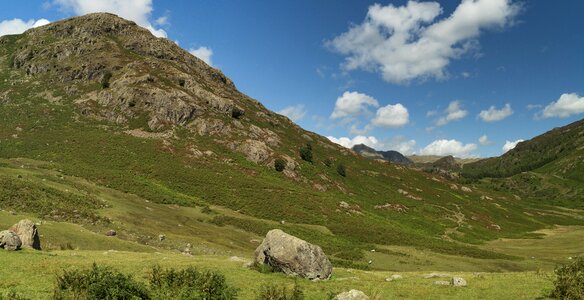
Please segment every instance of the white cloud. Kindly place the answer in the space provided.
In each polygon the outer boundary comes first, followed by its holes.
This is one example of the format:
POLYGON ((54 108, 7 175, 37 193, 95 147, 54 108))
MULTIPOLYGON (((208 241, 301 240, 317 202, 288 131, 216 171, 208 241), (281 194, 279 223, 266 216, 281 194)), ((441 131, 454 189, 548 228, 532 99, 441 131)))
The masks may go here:
POLYGON ((543 106, 539 104, 529 104, 525 107, 529 110, 538 109, 538 108, 542 108, 543 106))
POLYGON ((426 116, 426 117, 430 117, 434 116, 438 114, 438 111, 434 110, 430 110, 432 111, 427 111, 426 116))
POLYGON ((453 121, 459 120, 465 117, 468 113, 468 111, 462 109, 460 105, 460 101, 452 101, 444 112, 446 116, 439 118, 435 123, 435 125, 439 126, 443 126, 453 121))
POLYGON ((551 103, 544 108, 541 112, 536 115, 536 118, 544 118, 559 117, 563 118, 571 116, 571 115, 584 113, 584 98, 575 93, 568 94, 562 94, 558 100, 551 103))
POLYGON ((478 117, 482 119, 485 122, 493 122, 502 120, 512 115, 513 111, 509 103, 507 103, 504 107, 499 110, 494 106, 492 106, 487 110, 483 110, 479 113, 478 117))
POLYGON ((502 148, 504 154, 505 153, 515 148, 517 144, 524 141, 523 139, 518 139, 520 140, 512 141, 508 141, 508 139, 502 148))
POLYGON ((407 108, 399 103, 394 105, 389 105, 382 107, 377 110, 375 118, 372 120, 372 124, 378 127, 389 127, 394 128, 403 126, 409 123, 409 114, 407 108))
POLYGON ((196 49, 192 48, 188 50, 191 54, 197 57, 202 60, 210 66, 212 66, 212 58, 213 52, 211 48, 205 47, 200 47, 196 49))
POLYGON ((472 143, 470 144, 463 144, 462 142, 452 139, 453 140, 439 139, 441 140, 436 140, 420 150, 420 155, 435 155, 442 156, 451 155, 459 157, 468 157, 475 156, 470 153, 477 149, 477 145, 472 143))
POLYGON ((77 0, 53 0, 52 3, 57 5, 64 11, 71 11, 79 15, 83 15, 96 12, 108 12, 118 15, 123 18, 134 21, 139 25, 146 28, 158 37, 167 37, 166 32, 162 29, 157 29, 153 27, 149 19, 153 10, 152 4, 152 0, 77 0))
POLYGON ((471 74, 468 72, 462 72, 461 75, 463 78, 467 78, 471 77, 471 74))
POLYGON ((160 26, 170 25, 169 24, 169 17, 167 16, 162 16, 158 18, 157 18, 154 23, 160 26))
POLYGON ((379 105, 378 101, 372 97, 362 93, 356 92, 351 92, 345 91, 343 95, 336 100, 335 107, 331 115, 332 120, 333 119, 345 118, 350 117, 355 117, 367 111, 368 106, 378 107, 379 105))
POLYGON ((291 120, 294 122, 296 122, 300 120, 306 115, 306 111, 304 105, 302 104, 297 104, 299 105, 289 106, 277 112, 280 114, 286 116, 291 120))
POLYGON ((482 145, 488 145, 492 144, 492 141, 489 140, 487 135, 482 135, 479 139, 479 143, 482 145))
POLYGON ((43 19, 36 20, 30 19, 32 20, 25 21, 21 19, 16 18, 11 20, 5 20, 0 22, 0 36, 14 34, 20 34, 29 29, 45 25, 50 23, 50 21, 43 19))
POLYGON ((398 136, 383 142, 379 140, 373 136, 367 136, 359 135, 352 138, 345 137, 337 138, 330 136, 326 137, 332 142, 340 145, 347 148, 351 148, 356 145, 363 144, 368 146, 374 149, 383 151, 392 150, 397 151, 405 155, 409 155, 415 153, 413 150, 416 144, 416 140, 408 140, 401 136, 398 136))
POLYGON ((380 72, 385 81, 400 84, 419 78, 431 78, 442 79, 446 77, 446 68, 452 59, 457 59, 478 47, 477 39, 484 29, 502 28, 512 23, 514 16, 520 11, 520 5, 511 3, 513 0, 463 0, 449 17, 439 20, 435 19, 444 12, 438 2, 426 2, 408 1, 407 5, 401 6, 375 4, 369 7, 367 15, 363 23, 356 25, 327 43, 333 49, 347 56, 343 65, 344 70, 361 69, 380 72))

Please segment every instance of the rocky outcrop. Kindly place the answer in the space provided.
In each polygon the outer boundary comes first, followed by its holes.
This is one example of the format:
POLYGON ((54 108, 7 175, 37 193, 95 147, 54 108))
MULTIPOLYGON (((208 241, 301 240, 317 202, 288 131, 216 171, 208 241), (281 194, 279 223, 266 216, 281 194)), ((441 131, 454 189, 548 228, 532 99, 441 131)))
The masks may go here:
POLYGON ((243 153, 248 160, 255 163, 261 163, 266 161, 270 156, 271 152, 269 147, 265 143, 261 141, 248 139, 238 146, 237 149, 239 152, 243 153))
POLYGON ((14 251, 19 250, 21 249, 22 243, 18 235, 15 233, 11 231, 7 230, 0 232, 0 248, 2 248, 9 251, 14 251))
POLYGON ((11 231, 18 235, 22 243, 22 247, 26 247, 38 250, 42 250, 41 249, 40 237, 35 223, 27 219, 25 219, 20 221, 16 224, 11 227, 10 230, 11 231))
POLYGON ((268 232, 265 238, 255 251, 255 264, 267 264, 276 271, 282 272, 291 276, 297 276, 313 280, 322 280, 330 278, 332 271, 332 265, 320 247, 309 243, 286 233, 280 230, 276 229, 268 232))
POLYGON ((341 293, 337 295, 332 299, 334 300, 368 300, 369 298, 366 294, 361 291, 357 290, 349 290, 351 291, 341 293))

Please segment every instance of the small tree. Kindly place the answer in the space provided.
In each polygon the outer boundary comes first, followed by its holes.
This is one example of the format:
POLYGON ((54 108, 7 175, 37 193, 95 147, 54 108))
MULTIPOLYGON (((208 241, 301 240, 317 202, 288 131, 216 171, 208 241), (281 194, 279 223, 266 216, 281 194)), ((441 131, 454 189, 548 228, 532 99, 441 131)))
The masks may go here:
POLYGON ((341 163, 337 165, 337 173, 342 176, 345 177, 346 177, 346 168, 344 164, 341 163))
POLYGON ((281 172, 285 169, 286 165, 286 161, 283 159, 279 158, 275 160, 274 165, 276 171, 281 172))
POLYGON ((313 161, 312 145, 309 143, 308 143, 300 149, 300 155, 302 159, 308 162, 312 163, 313 161))
POLYGON ((106 72, 105 72, 101 80, 101 85, 102 89, 104 89, 109 88, 110 84, 109 82, 112 76, 112 73, 108 71, 106 72))

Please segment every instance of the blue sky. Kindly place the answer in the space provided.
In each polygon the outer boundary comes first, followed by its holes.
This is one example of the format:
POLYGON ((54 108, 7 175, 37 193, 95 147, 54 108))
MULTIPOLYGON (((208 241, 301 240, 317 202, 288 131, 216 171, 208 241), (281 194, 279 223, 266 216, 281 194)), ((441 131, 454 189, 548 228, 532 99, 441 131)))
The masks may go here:
POLYGON ((307 130, 314 131, 346 146, 362 142, 381 150, 393 149, 406 153, 470 156, 497 156, 519 140, 531 138, 553 128, 581 119, 584 112, 584 0, 545 1, 477 0, 473 1, 381 1, 251 1, 203 0, 192 1, 130 0, 41 0, 35 1, 3 1, 0 5, 0 35, 21 32, 27 28, 68 17, 96 11, 108 11, 133 20, 160 36, 165 36, 220 69, 232 79, 241 91, 258 100, 272 110, 286 114, 307 130))

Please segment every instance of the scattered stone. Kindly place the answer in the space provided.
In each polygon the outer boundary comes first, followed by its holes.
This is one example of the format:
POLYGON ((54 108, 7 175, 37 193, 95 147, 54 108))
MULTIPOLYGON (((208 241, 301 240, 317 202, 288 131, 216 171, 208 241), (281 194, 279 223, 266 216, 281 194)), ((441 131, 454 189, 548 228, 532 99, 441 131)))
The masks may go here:
POLYGON ((434 281, 433 284, 436 285, 441 285, 445 286, 447 285, 451 285, 451 282, 450 281, 438 280, 439 281, 434 281))
POLYGON ((107 231, 105 235, 108 236, 116 236, 117 234, 117 232, 116 231, 112 229, 112 230, 107 231))
POLYGON ((460 277, 453 277, 451 281, 451 283, 453 286, 460 287, 466 287, 467 285, 467 283, 465 279, 460 277))
POLYGON ((160 234, 158 237, 159 241, 164 241, 166 238, 167 237, 163 234, 160 234))
POLYGON ((461 189, 461 191, 469 193, 472 192, 472 189, 465 186, 462 186, 461 189))
POLYGON ((192 256, 192 245, 189 243, 188 243, 182 253, 182 254, 190 256, 192 256))
POLYGON ((18 235, 15 233, 11 231, 7 230, 0 232, 0 248, 4 248, 6 250, 11 251, 15 251, 20 249, 22 245, 22 243, 18 235))
POLYGON ((334 300, 368 300, 369 298, 368 296, 361 291, 357 290, 349 290, 351 291, 341 293, 337 295, 332 299, 334 300))
POLYGON ((428 274, 427 274, 423 276, 426 279, 441 277, 451 277, 451 275, 443 273, 434 273, 436 272, 428 274))
POLYGON ((404 278, 401 276, 403 275, 395 274, 385 279, 386 282, 390 282, 396 280, 404 278))
POLYGON ((27 247, 38 250, 41 250, 40 239, 37 228, 36 224, 30 220, 26 219, 23 219, 16 224, 11 227, 10 230, 11 231, 18 235, 21 241, 23 247, 27 247))
POLYGON ((275 229, 268 232, 265 238, 255 251, 255 260, 256 264, 265 264, 271 266, 274 270, 279 271, 291 276, 298 276, 312 280, 321 280, 330 278, 332 271, 332 265, 320 247, 288 234, 279 229, 275 229))

